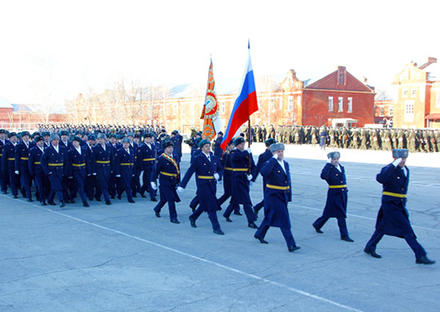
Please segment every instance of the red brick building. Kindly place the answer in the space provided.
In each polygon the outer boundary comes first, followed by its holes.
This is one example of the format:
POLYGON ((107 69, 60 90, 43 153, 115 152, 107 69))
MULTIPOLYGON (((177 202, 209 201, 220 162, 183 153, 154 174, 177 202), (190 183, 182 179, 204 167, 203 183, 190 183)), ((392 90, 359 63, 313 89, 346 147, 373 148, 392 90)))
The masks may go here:
POLYGON ((370 124, 374 123, 374 99, 375 95, 374 88, 370 87, 356 78, 347 71, 345 67, 339 66, 337 70, 309 85, 303 89, 302 104, 302 113, 301 124, 319 126, 323 125, 334 126, 336 121, 347 120, 348 126, 362 127, 366 124, 370 124))

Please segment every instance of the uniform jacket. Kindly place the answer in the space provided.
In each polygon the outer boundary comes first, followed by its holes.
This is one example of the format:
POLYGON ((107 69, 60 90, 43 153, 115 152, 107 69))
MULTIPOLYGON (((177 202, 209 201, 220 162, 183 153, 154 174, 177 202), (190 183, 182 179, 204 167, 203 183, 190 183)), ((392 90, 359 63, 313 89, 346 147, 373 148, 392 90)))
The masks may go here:
POLYGON ((325 206, 323 215, 326 217, 335 217, 337 218, 342 217, 346 218, 347 202, 347 187, 341 187, 347 184, 346 180, 345 169, 342 165, 339 165, 341 170, 340 172, 333 164, 327 163, 322 170, 321 175, 321 179, 325 180, 328 183, 329 187, 327 194, 326 206, 325 206))

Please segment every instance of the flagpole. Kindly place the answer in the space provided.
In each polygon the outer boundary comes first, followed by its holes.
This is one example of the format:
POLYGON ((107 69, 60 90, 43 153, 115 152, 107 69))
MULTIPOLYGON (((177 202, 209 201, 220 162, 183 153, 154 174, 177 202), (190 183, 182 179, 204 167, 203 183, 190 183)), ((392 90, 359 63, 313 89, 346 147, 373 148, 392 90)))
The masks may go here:
MULTIPOLYGON (((251 140, 252 142, 251 133, 251 124, 250 115, 248 118, 248 148, 252 147, 251 146, 251 140)), ((251 154, 249 154, 249 159, 248 166, 249 174, 253 173, 252 172, 252 169, 251 154)), ((250 56, 250 41, 248 38, 248 48, 249 58, 250 56)))

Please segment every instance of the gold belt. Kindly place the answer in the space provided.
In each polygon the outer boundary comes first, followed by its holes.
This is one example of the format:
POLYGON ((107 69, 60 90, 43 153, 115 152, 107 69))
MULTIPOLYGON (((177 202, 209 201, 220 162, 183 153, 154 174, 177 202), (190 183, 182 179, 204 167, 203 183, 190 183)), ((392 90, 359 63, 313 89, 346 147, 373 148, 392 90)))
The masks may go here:
POLYGON ((26 157, 20 157, 20 160, 27 160, 30 158, 26 157))
POLYGON ((34 162, 35 165, 40 165, 42 163, 38 162, 34 162))
POLYGON ((120 163, 121 166, 132 166, 135 164, 133 163, 120 163))
POLYGON ((72 166, 77 167, 82 167, 86 165, 87 164, 83 163, 77 164, 73 163, 72 166))
POLYGON ((215 179, 214 176, 199 176, 201 175, 197 176, 199 179, 207 179, 205 180, 215 179))
POLYGON ((15 158, 7 158, 7 160, 15 160, 15 158))
POLYGON ((249 170, 249 168, 232 168, 232 171, 237 172, 245 172, 249 170))
POLYGON ((224 169, 226 170, 233 171, 233 168, 229 167, 225 167, 224 169))
POLYGON ((177 174, 173 173, 163 172, 162 171, 159 173, 166 176, 177 177, 177 174))
POLYGON ((271 189, 280 190, 289 190, 290 188, 290 186, 280 186, 268 184, 266 184, 266 187, 271 189))
POLYGON ((153 161, 156 159, 154 158, 144 158, 143 161, 153 161))
POLYGON ((345 188, 348 186, 346 185, 329 185, 330 190, 331 189, 345 188))
POLYGON ((48 163, 48 166, 53 167, 62 166, 65 164, 61 163, 48 163))
POLYGON ((101 164, 109 164, 110 162, 110 160, 104 161, 97 160, 96 163, 101 164))
POLYGON ((406 194, 402 194, 398 193, 388 192, 384 191, 383 194, 383 195, 395 197, 400 198, 406 198, 407 196, 406 194))

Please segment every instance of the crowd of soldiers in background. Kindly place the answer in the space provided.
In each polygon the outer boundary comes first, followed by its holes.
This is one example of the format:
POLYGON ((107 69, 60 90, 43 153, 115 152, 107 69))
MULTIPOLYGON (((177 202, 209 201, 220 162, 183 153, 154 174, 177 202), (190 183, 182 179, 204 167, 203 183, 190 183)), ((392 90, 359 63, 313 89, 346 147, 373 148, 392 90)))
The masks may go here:
MULTIPOLYGON (((273 138, 285 144, 319 144, 322 148, 327 147, 332 147, 371 150, 385 150, 390 151, 396 148, 406 148, 413 152, 440 152, 440 130, 418 129, 385 129, 349 128, 341 127, 337 128, 306 126, 281 126, 275 127, 271 125, 270 127, 256 125, 251 128, 252 142, 263 142, 268 138, 273 138)), ((248 128, 244 132, 248 139, 248 128)))

